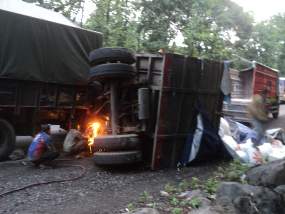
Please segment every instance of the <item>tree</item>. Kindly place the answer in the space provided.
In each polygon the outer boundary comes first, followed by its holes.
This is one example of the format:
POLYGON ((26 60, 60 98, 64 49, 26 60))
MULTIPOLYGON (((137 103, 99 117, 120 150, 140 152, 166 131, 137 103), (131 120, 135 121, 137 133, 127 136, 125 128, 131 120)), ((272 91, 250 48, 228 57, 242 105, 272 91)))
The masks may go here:
POLYGON ((85 0, 23 0, 30 3, 35 3, 38 5, 47 9, 51 9, 57 12, 59 12, 61 13, 68 18, 74 21, 75 21, 76 18, 80 11, 83 13, 83 6, 85 2, 85 0))
POLYGON ((238 5, 228 0, 191 0, 187 1, 181 0, 142 0, 135 3, 136 7, 140 14, 138 26, 138 32, 141 38, 142 49, 149 51, 156 51, 161 48, 169 49, 193 56, 204 57, 215 59, 228 58, 236 47, 240 47, 243 42, 248 40, 251 34, 253 18, 249 14, 244 12, 238 5), (176 41, 178 32, 182 33, 184 38, 184 47, 178 47, 176 41), (237 38, 235 42, 230 41, 233 34, 237 38), (170 44, 175 44, 175 47, 169 47, 170 44))
POLYGON ((169 48, 169 43, 174 39, 177 32, 175 28, 178 22, 178 16, 181 8, 177 7, 178 0, 140 0, 142 1, 137 1, 135 5, 136 9, 140 15, 138 21, 137 31, 140 37, 140 49, 146 51, 155 52, 162 48, 167 49, 169 48))
POLYGON ((199 0, 194 2, 189 6, 184 6, 185 10, 185 14, 189 15, 181 23, 180 28, 184 35, 186 47, 184 52, 193 56, 204 57, 214 59, 225 59, 230 57, 232 53, 246 41, 248 41, 251 34, 253 18, 242 10, 243 9, 236 4, 227 0, 199 0), (231 38, 235 36, 235 41, 231 38))
MULTIPOLYGON (((241 7, 229 0, 122 0, 92 0, 97 7, 85 24, 86 28, 97 31, 102 32, 104 36, 104 46, 120 46, 129 48, 138 51, 156 52, 162 48, 172 52, 176 52, 193 56, 214 59, 225 59, 230 58, 232 53, 244 54, 247 49, 253 56, 257 50, 247 48, 256 46, 256 42, 252 38, 253 19, 250 14, 244 12, 241 7), (184 45, 180 45, 181 41, 177 41, 177 34, 181 34, 184 39, 184 45)), ((70 14, 77 14, 76 9, 81 7, 83 0, 27 0, 25 1, 35 2, 44 7, 59 10, 68 17, 73 16, 70 14)))
POLYGON ((274 16, 269 20, 261 22, 254 26, 254 30, 248 43, 244 45, 242 50, 240 50, 240 54, 249 59, 258 61, 264 64, 269 66, 280 70, 284 75, 285 73, 285 40, 284 36, 285 32, 285 14, 280 14, 274 16))
POLYGON ((105 46, 118 46, 125 47, 137 50, 137 43, 138 39, 136 32, 136 24, 133 10, 133 6, 132 1, 128 0, 92 0, 96 5, 96 9, 87 21, 84 26, 92 30, 98 31, 103 33, 105 46))

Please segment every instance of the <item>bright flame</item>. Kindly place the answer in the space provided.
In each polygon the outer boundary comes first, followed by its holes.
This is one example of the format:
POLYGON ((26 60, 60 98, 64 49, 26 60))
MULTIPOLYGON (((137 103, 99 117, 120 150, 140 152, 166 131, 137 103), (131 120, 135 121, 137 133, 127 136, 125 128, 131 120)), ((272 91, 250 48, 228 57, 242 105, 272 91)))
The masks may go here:
POLYGON ((94 140, 98 135, 100 130, 101 124, 98 122, 91 122, 93 123, 89 123, 87 129, 87 131, 88 145, 90 149, 90 153, 92 153, 92 145, 94 144, 94 140))

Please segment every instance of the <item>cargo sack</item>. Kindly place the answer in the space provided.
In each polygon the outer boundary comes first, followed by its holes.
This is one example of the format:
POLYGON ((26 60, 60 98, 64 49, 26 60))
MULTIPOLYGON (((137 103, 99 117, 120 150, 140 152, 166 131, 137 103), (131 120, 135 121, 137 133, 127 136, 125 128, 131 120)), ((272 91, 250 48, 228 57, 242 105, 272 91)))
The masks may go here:
POLYGON ((80 132, 74 129, 71 129, 68 133, 64 141, 63 147, 63 151, 68 154, 75 154, 80 152, 86 149, 86 144, 85 140, 80 132))

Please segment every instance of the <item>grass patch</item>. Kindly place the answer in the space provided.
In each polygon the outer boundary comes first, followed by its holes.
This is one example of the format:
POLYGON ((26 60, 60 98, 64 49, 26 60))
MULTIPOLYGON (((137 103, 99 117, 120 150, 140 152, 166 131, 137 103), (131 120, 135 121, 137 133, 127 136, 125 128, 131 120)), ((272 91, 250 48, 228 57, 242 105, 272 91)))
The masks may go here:
POLYGON ((172 208, 171 213, 172 214, 182 214, 183 213, 183 209, 182 208, 174 207, 176 208, 172 208))
POLYGON ((178 188, 179 192, 182 192, 188 190, 191 186, 190 182, 184 179, 185 180, 183 180, 178 184, 178 188))
POLYGON ((193 189, 199 189, 201 187, 201 183, 200 179, 199 179, 196 177, 192 177, 190 183, 190 187, 193 189))
POLYGON ((180 201, 174 196, 172 196, 170 200, 170 204, 175 207, 179 205, 180 203, 180 201))
POLYGON ((204 188, 203 186, 204 191, 205 191, 210 194, 211 194, 211 195, 216 193, 218 186, 220 182, 215 178, 209 178, 205 183, 204 188))
POLYGON ((189 204, 192 208, 197 209, 202 205, 202 201, 198 198, 194 198, 190 200, 189 203, 189 204))
POLYGON ((218 170, 217 177, 219 177, 219 179, 223 181, 227 181, 244 182, 241 178, 246 172, 250 167, 246 165, 241 163, 240 161, 234 160, 226 167, 219 167, 218 170))
MULTIPOLYGON (((242 182, 241 176, 250 168, 238 161, 233 161, 222 166, 218 168, 218 169, 211 177, 204 181, 196 177, 193 177, 189 179, 185 179, 180 182, 176 185, 168 183, 164 186, 164 191, 170 195, 167 197, 163 197, 156 200, 146 191, 140 194, 139 201, 139 207, 143 207, 141 205, 151 204, 153 208, 165 210, 163 209, 167 207, 171 214, 177 214, 188 213, 193 209, 197 209, 201 207, 202 203, 201 199, 197 197, 193 197, 192 199, 181 198, 179 195, 183 192, 188 191, 199 189, 207 193, 209 198, 215 199, 215 194, 219 185, 223 181, 231 181, 242 182)), ((134 204, 130 203, 127 208, 131 212, 136 208, 134 204)))
POLYGON ((135 205, 133 203, 129 203, 127 206, 128 212, 131 212, 135 210, 135 205))
POLYGON ((177 192, 178 190, 173 186, 175 185, 172 185, 168 183, 167 183, 164 188, 165 192, 170 193, 168 194, 173 194, 177 192))
POLYGON ((145 203, 150 202, 151 199, 152 201, 153 197, 146 191, 145 191, 142 193, 141 194, 139 198, 139 202, 141 203, 145 203))

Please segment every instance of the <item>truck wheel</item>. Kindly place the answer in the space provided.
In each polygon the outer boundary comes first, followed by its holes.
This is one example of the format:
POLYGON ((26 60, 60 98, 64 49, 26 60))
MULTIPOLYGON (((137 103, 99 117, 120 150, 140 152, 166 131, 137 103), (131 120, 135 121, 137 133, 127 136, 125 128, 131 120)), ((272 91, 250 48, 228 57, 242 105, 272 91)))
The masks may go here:
POLYGON ((276 113, 272 113, 273 118, 276 119, 278 118, 279 114, 279 112, 274 112, 276 113))
POLYGON ((117 151, 132 150, 140 148, 141 144, 137 135, 133 134, 128 134, 130 135, 118 135, 100 136, 95 138, 93 146, 95 151, 117 151))
POLYGON ((3 119, 0 119, 0 161, 6 160, 10 154, 11 154, 15 147, 15 143, 16 139, 15 132, 13 126, 7 121, 3 119))
POLYGON ((91 66, 95 66, 100 64, 109 63, 119 62, 127 64, 132 64, 135 62, 135 58, 134 56, 128 49, 124 48, 100 48, 92 51, 89 55, 89 59, 91 66))
POLYGON ((95 164, 100 165, 115 165, 132 164, 137 163, 142 161, 142 155, 141 151, 136 150, 134 151, 130 151, 112 152, 96 152, 94 155, 94 160, 95 164))
POLYGON ((134 77, 135 72, 134 71, 134 67, 131 66, 126 64, 118 63, 111 63, 109 64, 105 64, 99 65, 95 67, 91 68, 90 75, 90 79, 91 81, 98 80, 98 81, 114 79, 126 79, 134 77))

